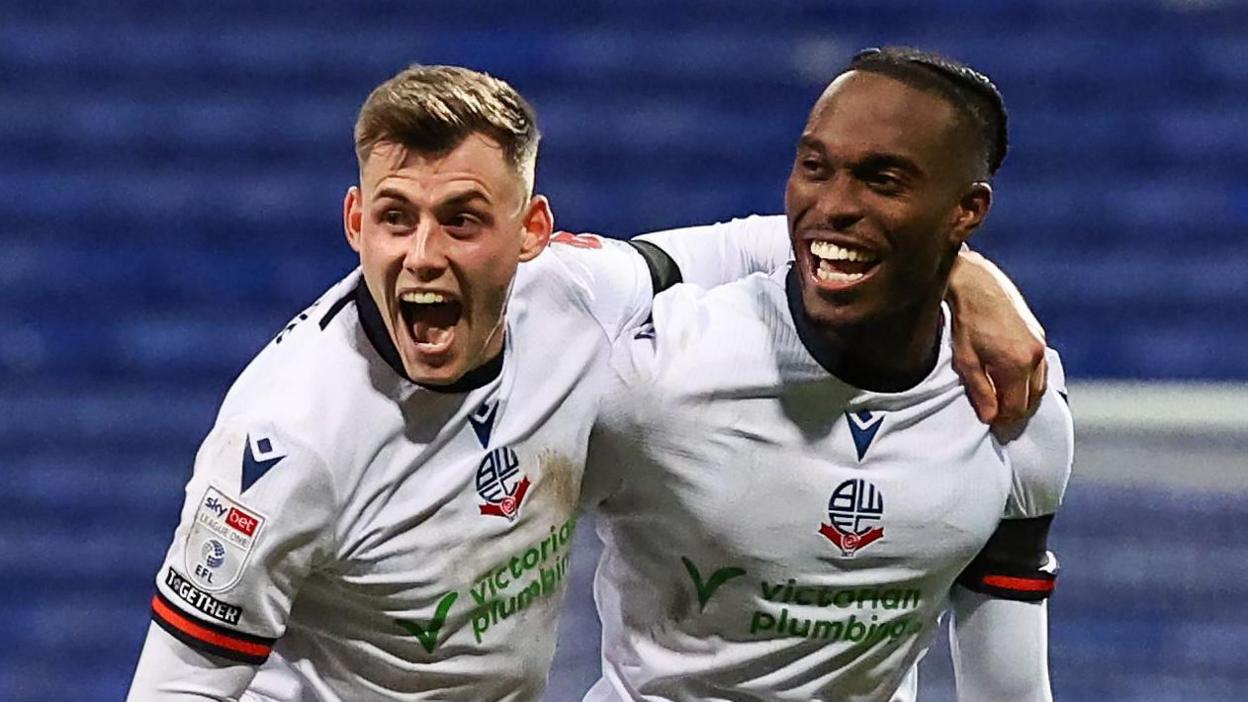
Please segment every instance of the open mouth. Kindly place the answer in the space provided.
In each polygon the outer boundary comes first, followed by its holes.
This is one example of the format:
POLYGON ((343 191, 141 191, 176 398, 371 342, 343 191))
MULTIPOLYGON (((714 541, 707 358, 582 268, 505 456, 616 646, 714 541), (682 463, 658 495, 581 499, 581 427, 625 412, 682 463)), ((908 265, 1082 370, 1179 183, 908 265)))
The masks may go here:
POLYGON ((839 290, 854 286, 866 279, 877 269, 881 259, 878 255, 865 249, 841 246, 828 241, 814 240, 810 242, 809 250, 812 256, 812 274, 822 288, 839 290))
POLYGON ((427 355, 438 355, 446 352, 450 347, 454 339, 455 329, 462 316, 462 303, 451 296, 443 293, 424 291, 410 291, 399 294, 399 310, 405 327, 418 352, 427 355))

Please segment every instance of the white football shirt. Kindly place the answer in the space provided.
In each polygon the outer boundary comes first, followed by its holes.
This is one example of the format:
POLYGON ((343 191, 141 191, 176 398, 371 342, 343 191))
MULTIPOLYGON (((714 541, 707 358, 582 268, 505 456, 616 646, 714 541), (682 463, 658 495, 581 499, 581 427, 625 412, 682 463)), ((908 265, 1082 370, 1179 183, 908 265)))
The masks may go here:
POLYGON ((935 367, 923 381, 905 392, 880 393, 858 390, 829 374, 799 337, 792 310, 801 304, 786 292, 787 269, 708 290, 682 284, 655 298, 652 324, 620 338, 613 361, 619 384, 593 433, 585 499, 597 508, 604 549, 594 589, 603 627, 603 675, 588 700, 891 700, 929 643, 951 587, 1004 519, 1053 514, 1061 501, 1071 465, 1072 431, 1059 359, 1051 352, 1048 394, 1020 437, 1005 445, 978 421, 954 370, 946 324, 935 367))
MULTIPOLYGON (((631 246, 614 240, 559 233, 548 251, 520 267, 506 316, 505 352, 449 389, 428 389, 404 379, 400 360, 357 270, 289 324, 251 363, 228 392, 214 427, 197 455, 179 525, 158 576, 151 633, 130 694, 133 700, 206 697, 263 700, 532 700, 542 691, 554 650, 557 614, 568 566, 588 434, 597 410, 610 347, 622 331, 646 319, 653 294, 649 267, 631 246)), ((703 230, 659 233, 648 238, 661 245, 700 236, 711 258, 731 249, 718 236, 758 249, 760 259, 736 252, 717 269, 727 280, 776 262, 775 227, 760 239, 755 218, 703 230)), ((681 244, 671 254, 682 266, 699 248, 681 244)))

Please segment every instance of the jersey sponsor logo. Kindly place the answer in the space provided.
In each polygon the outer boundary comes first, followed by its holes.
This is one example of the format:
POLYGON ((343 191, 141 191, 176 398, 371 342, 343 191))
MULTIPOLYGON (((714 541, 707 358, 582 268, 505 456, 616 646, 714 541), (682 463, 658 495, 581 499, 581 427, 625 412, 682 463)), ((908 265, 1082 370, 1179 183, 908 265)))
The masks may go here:
POLYGON ((565 231, 560 231, 550 238, 551 243, 565 244, 576 248, 589 249, 603 249, 603 244, 600 237, 590 234, 575 234, 565 231))
POLYGON ((709 577, 704 581, 698 568, 688 557, 682 556, 681 560, 687 572, 694 584, 700 611, 704 611, 709 600, 720 587, 730 580, 747 574, 747 570, 734 566, 726 566, 709 573, 709 577))
POLYGON ((476 476, 476 488, 479 495, 487 503, 479 506, 481 514, 505 517, 513 521, 518 515, 523 501, 531 485, 530 480, 519 470, 519 459, 515 451, 508 447, 501 447, 490 452, 484 457, 479 465, 476 476))
POLYGON ((243 611, 241 607, 224 602, 215 598, 198 588, 189 580, 176 571, 170 566, 167 570, 165 584, 176 596, 195 610, 221 622, 233 625, 237 625, 243 611))
POLYGON ((273 439, 258 435, 254 438, 249 434, 246 438, 242 464, 240 492, 246 492, 251 486, 284 458, 285 454, 275 447, 273 439))
POLYGON ((416 637, 427 653, 432 654, 438 644, 438 635, 447 618, 450 609, 458 597, 458 592, 452 591, 443 595, 440 599, 433 617, 428 623, 423 625, 418 621, 393 620, 400 626, 416 637))
POLYGON ((851 479, 843 482, 834 489, 828 504, 829 523, 821 524, 819 532, 838 547, 843 557, 853 557, 856 552, 873 544, 884 536, 884 529, 876 525, 884 516, 884 501, 882 493, 873 484, 862 479, 851 479))
POLYGON ((884 413, 864 410, 856 412, 847 412, 846 415, 853 440, 855 445, 857 456, 859 461, 863 460, 884 420, 884 413))
POLYGON ((196 510, 184 549, 184 566, 193 584, 207 592, 218 592, 233 586, 240 577, 266 518, 228 497, 213 487, 209 487, 196 510))
POLYGON ((487 448, 493 428, 498 406, 496 401, 483 403, 468 418, 476 436, 483 449, 487 448))

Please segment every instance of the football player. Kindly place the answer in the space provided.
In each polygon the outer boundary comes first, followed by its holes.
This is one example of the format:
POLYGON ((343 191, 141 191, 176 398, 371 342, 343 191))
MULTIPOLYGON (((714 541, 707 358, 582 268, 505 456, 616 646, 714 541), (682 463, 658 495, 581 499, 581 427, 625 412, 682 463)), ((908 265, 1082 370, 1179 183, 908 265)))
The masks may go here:
MULTIPOLYGON (((344 196, 344 232, 361 265, 277 334, 235 381, 196 457, 179 524, 157 578, 151 626, 131 689, 131 699, 359 700, 374 699, 532 700, 540 696, 551 661, 590 428, 602 395, 610 345, 649 316, 653 291, 678 278, 709 285, 780 265, 787 257, 787 239, 764 219, 743 220, 725 227, 664 233, 634 245, 592 236, 554 235, 551 205, 533 190, 539 134, 531 107, 504 82, 464 68, 410 68, 382 84, 366 99, 354 131, 361 178, 344 196)), ((966 326, 1003 358, 1034 341, 996 285, 972 262, 963 294, 987 306, 967 307, 966 326)), ((1025 396, 1031 363, 1014 369, 1015 398, 1025 396)))
POLYGON ((985 76, 964 65, 914 49, 861 52, 817 100, 801 135, 786 192, 786 215, 795 261, 772 275, 760 274, 710 290, 681 284, 655 298, 652 322, 621 338, 613 362, 618 381, 592 438, 585 498, 599 509, 603 552, 594 588, 603 627, 603 676, 587 700, 912 700, 917 666, 945 609, 953 608, 952 645, 960 700, 1023 702, 1049 700, 1045 600, 1055 584, 1056 565, 1045 538, 1070 474, 1073 433, 1060 363, 1049 351, 1049 386, 1034 417, 997 434, 980 422, 953 367, 950 309, 941 302, 959 249, 989 214, 992 180, 1006 153, 1006 116, 999 92, 985 76))

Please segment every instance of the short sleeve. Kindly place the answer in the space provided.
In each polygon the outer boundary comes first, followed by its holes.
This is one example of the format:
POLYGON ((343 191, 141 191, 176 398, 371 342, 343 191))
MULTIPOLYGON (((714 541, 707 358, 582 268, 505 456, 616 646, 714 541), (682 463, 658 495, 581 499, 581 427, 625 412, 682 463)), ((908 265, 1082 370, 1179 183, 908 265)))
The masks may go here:
POLYGON ((758 272, 768 273, 786 264, 793 257, 788 232, 787 218, 783 215, 759 216, 755 215, 721 223, 653 232, 640 235, 635 239, 657 245, 677 264, 682 281, 709 288, 736 280, 758 272))
POLYGON ((586 301, 590 312, 613 341, 625 330, 641 324, 649 317, 653 292, 649 266, 643 256, 626 242, 592 234, 575 234, 560 232, 551 238, 550 251, 570 273, 573 283, 578 289, 577 297, 586 301))
POLYGON ((958 577, 958 585, 994 598, 1033 602, 1045 599, 1054 591, 1059 572, 1057 557, 1048 548, 1048 535, 1054 516, 1061 504, 1071 472, 1073 457, 1073 423, 1067 400, 1066 385, 1060 358, 1051 349, 1047 354, 1049 369, 1048 388, 1035 414, 1021 427, 1001 439, 1012 470, 1012 484, 1001 521, 984 547, 958 577))
POLYGON ((1048 388, 1036 412, 1023 427, 1012 436, 1003 437, 1005 450, 1010 461, 1013 477, 1010 497, 1006 507, 1005 518, 1038 517, 1055 513, 1061 504, 1072 469, 1074 446, 1073 418, 1068 403, 1066 382, 1060 358, 1056 352, 1049 348, 1046 354, 1049 370, 1048 388))
POLYGON ((335 497, 329 473, 321 458, 272 423, 233 419, 220 421, 199 449, 175 536, 157 576, 157 591, 152 602, 153 622, 191 648, 242 663, 259 664, 266 660, 276 639, 283 633, 293 600, 307 574, 332 554, 332 525, 335 497))

